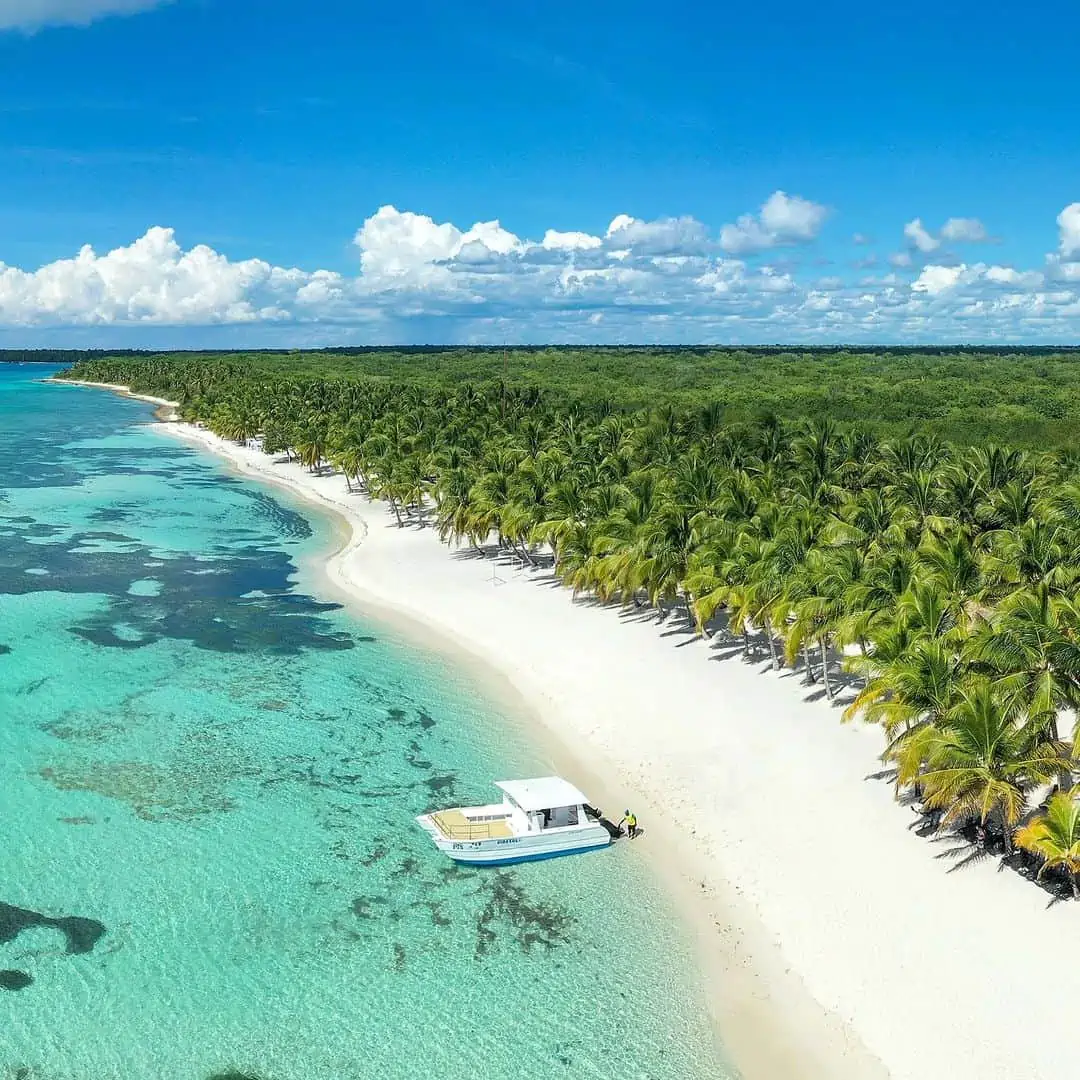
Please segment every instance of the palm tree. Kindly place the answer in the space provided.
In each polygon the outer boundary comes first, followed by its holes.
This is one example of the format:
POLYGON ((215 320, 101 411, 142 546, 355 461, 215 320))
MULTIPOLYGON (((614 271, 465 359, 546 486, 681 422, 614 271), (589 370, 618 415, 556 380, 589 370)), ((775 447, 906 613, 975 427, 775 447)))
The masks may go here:
POLYGON ((1071 794, 1059 793, 1051 798, 1044 813, 1038 815, 1016 831, 1015 845, 1043 860, 1038 875, 1040 880, 1047 871, 1060 870, 1067 876, 1074 899, 1080 898, 1080 885, 1077 880, 1080 873, 1080 804, 1071 794))
POLYGON ((1012 703, 999 697, 988 680, 981 679, 962 689, 956 705, 950 710, 945 728, 932 728, 925 749, 925 767, 918 779, 926 806, 944 811, 941 827, 975 821, 983 829, 991 818, 998 822, 1007 851, 1011 848, 1011 835, 1026 806, 1026 795, 1033 787, 1050 782, 1056 773, 1069 765, 1067 749, 1061 742, 1042 738, 1028 726, 1016 723, 1017 713, 1012 703))
MULTIPOLYGON (((1075 635, 1071 607, 1055 599, 1045 586, 1030 593, 1014 594, 968 643, 968 653, 995 681, 1000 692, 1015 698, 1023 709, 1029 723, 1055 741, 1060 741, 1059 713, 1066 710, 1072 713, 1075 722, 1080 702, 1080 640, 1075 635)), ((1059 786, 1065 791, 1071 786, 1071 769, 1065 769, 1059 777, 1059 786)))

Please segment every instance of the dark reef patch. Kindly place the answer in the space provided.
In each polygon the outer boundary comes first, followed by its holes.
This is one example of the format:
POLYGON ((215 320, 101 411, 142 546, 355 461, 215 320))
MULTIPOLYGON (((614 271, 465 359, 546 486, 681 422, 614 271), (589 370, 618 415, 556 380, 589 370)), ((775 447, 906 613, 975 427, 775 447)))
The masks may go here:
POLYGON ((494 926, 499 923, 509 927, 521 950, 528 953, 535 944, 551 949, 568 941, 574 919, 566 910, 554 904, 531 901, 523 888, 510 873, 500 871, 485 880, 477 892, 488 897, 477 921, 475 957, 479 960, 490 953, 498 937, 494 926))
POLYGON ((228 1071, 211 1074, 206 1080, 265 1080, 256 1073, 234 1070, 226 1070, 228 1071))
POLYGON ((0 644, 0 655, 6 655, 12 653, 12 647, 8 645, 4 644, 0 644))
POLYGON ((441 803, 449 799, 454 798, 458 781, 457 773, 450 772, 443 774, 433 774, 423 780, 423 784, 428 790, 432 798, 441 803))
POLYGON ((81 627, 71 627, 72 632, 93 644, 103 647, 127 649, 137 649, 153 644, 159 639, 155 636, 141 636, 137 638, 122 637, 116 633, 112 627, 103 627, 99 626, 81 627))
POLYGON ((440 928, 450 926, 452 921, 443 910, 444 901, 440 900, 422 900, 414 902, 414 907, 427 909, 430 912, 433 925, 440 928))
POLYGON ((388 849, 382 846, 376 846, 370 853, 359 860, 361 865, 367 868, 372 866, 377 862, 384 858, 388 853, 388 849))
POLYGON ((22 931, 35 927, 46 927, 55 929, 63 933, 66 939, 66 952, 70 954, 81 954, 90 952, 106 932, 106 927, 97 920, 75 916, 50 917, 37 912, 0 902, 0 943, 14 941, 22 931))
POLYGON ((32 984, 33 978, 28 973, 18 970, 6 969, 0 971, 0 989, 14 991, 18 991, 24 989, 32 984))
POLYGON ((136 649, 166 638, 191 641, 196 647, 222 652, 259 651, 277 655, 294 655, 303 649, 347 650, 355 647, 355 639, 329 625, 321 616, 341 606, 291 591, 295 567, 288 552, 276 547, 277 536, 251 537, 244 543, 217 546, 208 557, 175 552, 164 558, 149 546, 124 534, 99 531, 68 531, 44 522, 25 523, 0 515, 4 543, 0 566, 0 594, 24 595, 45 590, 107 596, 108 607, 81 620, 70 630, 90 643, 107 648, 136 649), (147 565, 155 562, 161 593, 154 597, 128 594, 131 582, 143 578, 147 565), (44 576, 27 570, 45 570, 44 576))
POLYGON ((92 512, 88 519, 97 523, 107 524, 119 522, 129 519, 133 514, 133 510, 127 505, 117 505, 100 508, 92 512))
POLYGON ((410 741, 404 757, 410 766, 424 770, 432 769, 433 763, 428 759, 421 756, 423 750, 415 739, 410 741))

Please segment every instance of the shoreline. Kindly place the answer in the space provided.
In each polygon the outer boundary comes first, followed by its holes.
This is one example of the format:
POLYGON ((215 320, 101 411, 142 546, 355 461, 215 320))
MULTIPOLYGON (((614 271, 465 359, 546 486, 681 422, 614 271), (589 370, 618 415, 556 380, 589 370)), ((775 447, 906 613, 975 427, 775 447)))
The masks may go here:
POLYGON ((783 1078, 1006 1080, 1048 1080, 1073 1074, 1068 1037, 1080 988, 1080 947, 1070 904, 1047 905, 1047 896, 1017 875, 999 874, 994 859, 959 868, 949 837, 933 842, 911 832, 912 816, 894 802, 890 785, 872 779, 883 744, 879 729, 841 722, 817 691, 738 656, 738 642, 699 639, 675 617, 659 623, 653 611, 622 611, 550 586, 550 575, 449 551, 430 530, 397 529, 387 508, 347 494, 341 476, 315 476, 189 425, 166 422, 165 429, 222 457, 239 470, 343 516, 352 532, 343 550, 326 561, 326 576, 378 619, 404 620, 503 675, 539 719, 537 734, 557 760, 588 759, 567 767, 572 775, 596 774, 606 802, 611 789, 627 793, 652 837, 643 850, 698 934, 701 969, 725 1050, 746 1080, 783 1078), (1045 938, 1056 945, 1052 962, 1032 945, 1045 938))

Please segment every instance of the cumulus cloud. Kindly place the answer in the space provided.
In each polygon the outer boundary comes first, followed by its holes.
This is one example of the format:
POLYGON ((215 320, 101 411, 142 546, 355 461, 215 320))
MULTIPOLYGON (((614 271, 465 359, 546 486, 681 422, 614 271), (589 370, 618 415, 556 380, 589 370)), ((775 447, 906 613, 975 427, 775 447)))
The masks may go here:
MULTIPOLYGON (((839 271, 823 278, 816 268, 778 260, 762 267, 723 251, 698 220, 680 216, 647 221, 621 213, 600 233, 547 229, 540 240, 526 239, 491 219, 466 227, 390 206, 380 207, 357 230, 355 273, 279 267, 258 259, 233 259, 205 245, 183 248, 171 229, 155 227, 131 244, 102 253, 85 246, 74 255, 32 270, 0 264, 0 329, 18 335, 19 345, 41 340, 54 328, 83 329, 80 344, 161 344, 165 328, 202 328, 199 344, 325 344, 339 342, 659 341, 663 342, 1041 341, 1074 340, 1080 304, 1080 240, 1079 203, 1059 214, 1060 244, 1039 269, 949 261, 940 249, 931 262, 911 272, 909 255, 892 259, 897 270, 874 278, 839 271)), ((772 247, 816 229, 815 215, 780 202, 753 220, 772 247)))
POLYGON ((316 281, 326 290, 333 288, 337 276, 326 273, 316 275, 276 267, 257 259, 232 262, 203 244, 182 252, 171 229, 155 227, 134 243, 99 256, 87 245, 73 258, 60 260, 29 273, 0 263, 0 323, 18 326, 41 324, 217 323, 283 319, 290 317, 289 307, 302 287, 316 281))
POLYGON ((911 285, 911 289, 916 292, 924 292, 931 295, 936 295, 955 286, 964 274, 966 267, 962 265, 951 267, 936 265, 929 265, 925 266, 918 277, 911 285))
POLYGON ((621 213, 610 222, 604 238, 612 249, 634 253, 659 255, 700 253, 709 249, 710 243, 706 226, 692 217, 666 218, 648 222, 621 213))
POLYGON ((941 238, 948 242, 964 242, 973 243, 986 241, 989 237, 982 222, 974 218, 949 218, 941 229, 941 238))
POLYGON ((0 0, 0 31, 14 29, 32 31, 48 25, 68 24, 85 25, 109 15, 129 15, 158 6, 168 0, 0 0))
POLYGON ((915 218, 904 226, 903 232, 906 239, 918 250, 923 253, 931 253, 940 246, 940 241, 926 230, 920 218, 915 218))
POLYGON ((916 250, 923 254, 930 254, 941 248, 943 243, 975 243, 988 241, 990 238, 983 223, 975 218, 949 218, 936 235, 927 230, 920 218, 916 217, 904 226, 903 233, 911 249, 916 250))
POLYGON ((602 239, 587 233, 574 231, 562 232, 552 229, 547 229, 542 242, 543 249, 559 251, 589 250, 601 247, 603 243, 602 239))
POLYGON ((468 260, 476 261, 521 250, 523 246, 518 237, 504 229, 497 220, 477 223, 464 233, 451 223, 437 224, 431 217, 407 211, 402 212, 387 204, 366 220, 354 238, 354 242, 361 252, 361 266, 365 273, 374 277, 397 278, 420 275, 461 256, 468 260))
POLYGON ((720 234, 720 247, 730 254, 744 254, 786 244, 805 242, 815 238, 828 214, 827 208, 796 195, 792 197, 779 190, 771 195, 762 206, 759 215, 743 215, 733 224, 724 224, 720 234))
POLYGON ((1080 252, 1080 202, 1074 202, 1064 208, 1057 217, 1057 224, 1059 228, 1060 242, 1059 246, 1060 254, 1065 258, 1070 258, 1080 252))

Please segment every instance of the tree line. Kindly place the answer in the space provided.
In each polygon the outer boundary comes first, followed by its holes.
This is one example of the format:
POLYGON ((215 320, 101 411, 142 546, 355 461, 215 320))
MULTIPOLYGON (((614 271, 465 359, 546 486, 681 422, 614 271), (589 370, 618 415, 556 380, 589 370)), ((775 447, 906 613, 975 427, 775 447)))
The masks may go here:
POLYGON ((199 367, 233 367, 265 378, 373 380, 451 390, 459 385, 506 381, 575 402, 606 403, 621 411, 663 403, 684 409, 722 404, 728 422, 752 421, 771 414, 787 420, 812 419, 861 424, 884 438, 922 431, 959 444, 993 442, 1036 449, 1080 445, 1075 417, 1080 415, 1080 368, 1076 350, 1035 348, 923 349, 845 349, 602 347, 551 346, 500 350, 492 347, 382 348, 164 354, 139 357, 152 365, 165 364, 192 377, 199 367))

